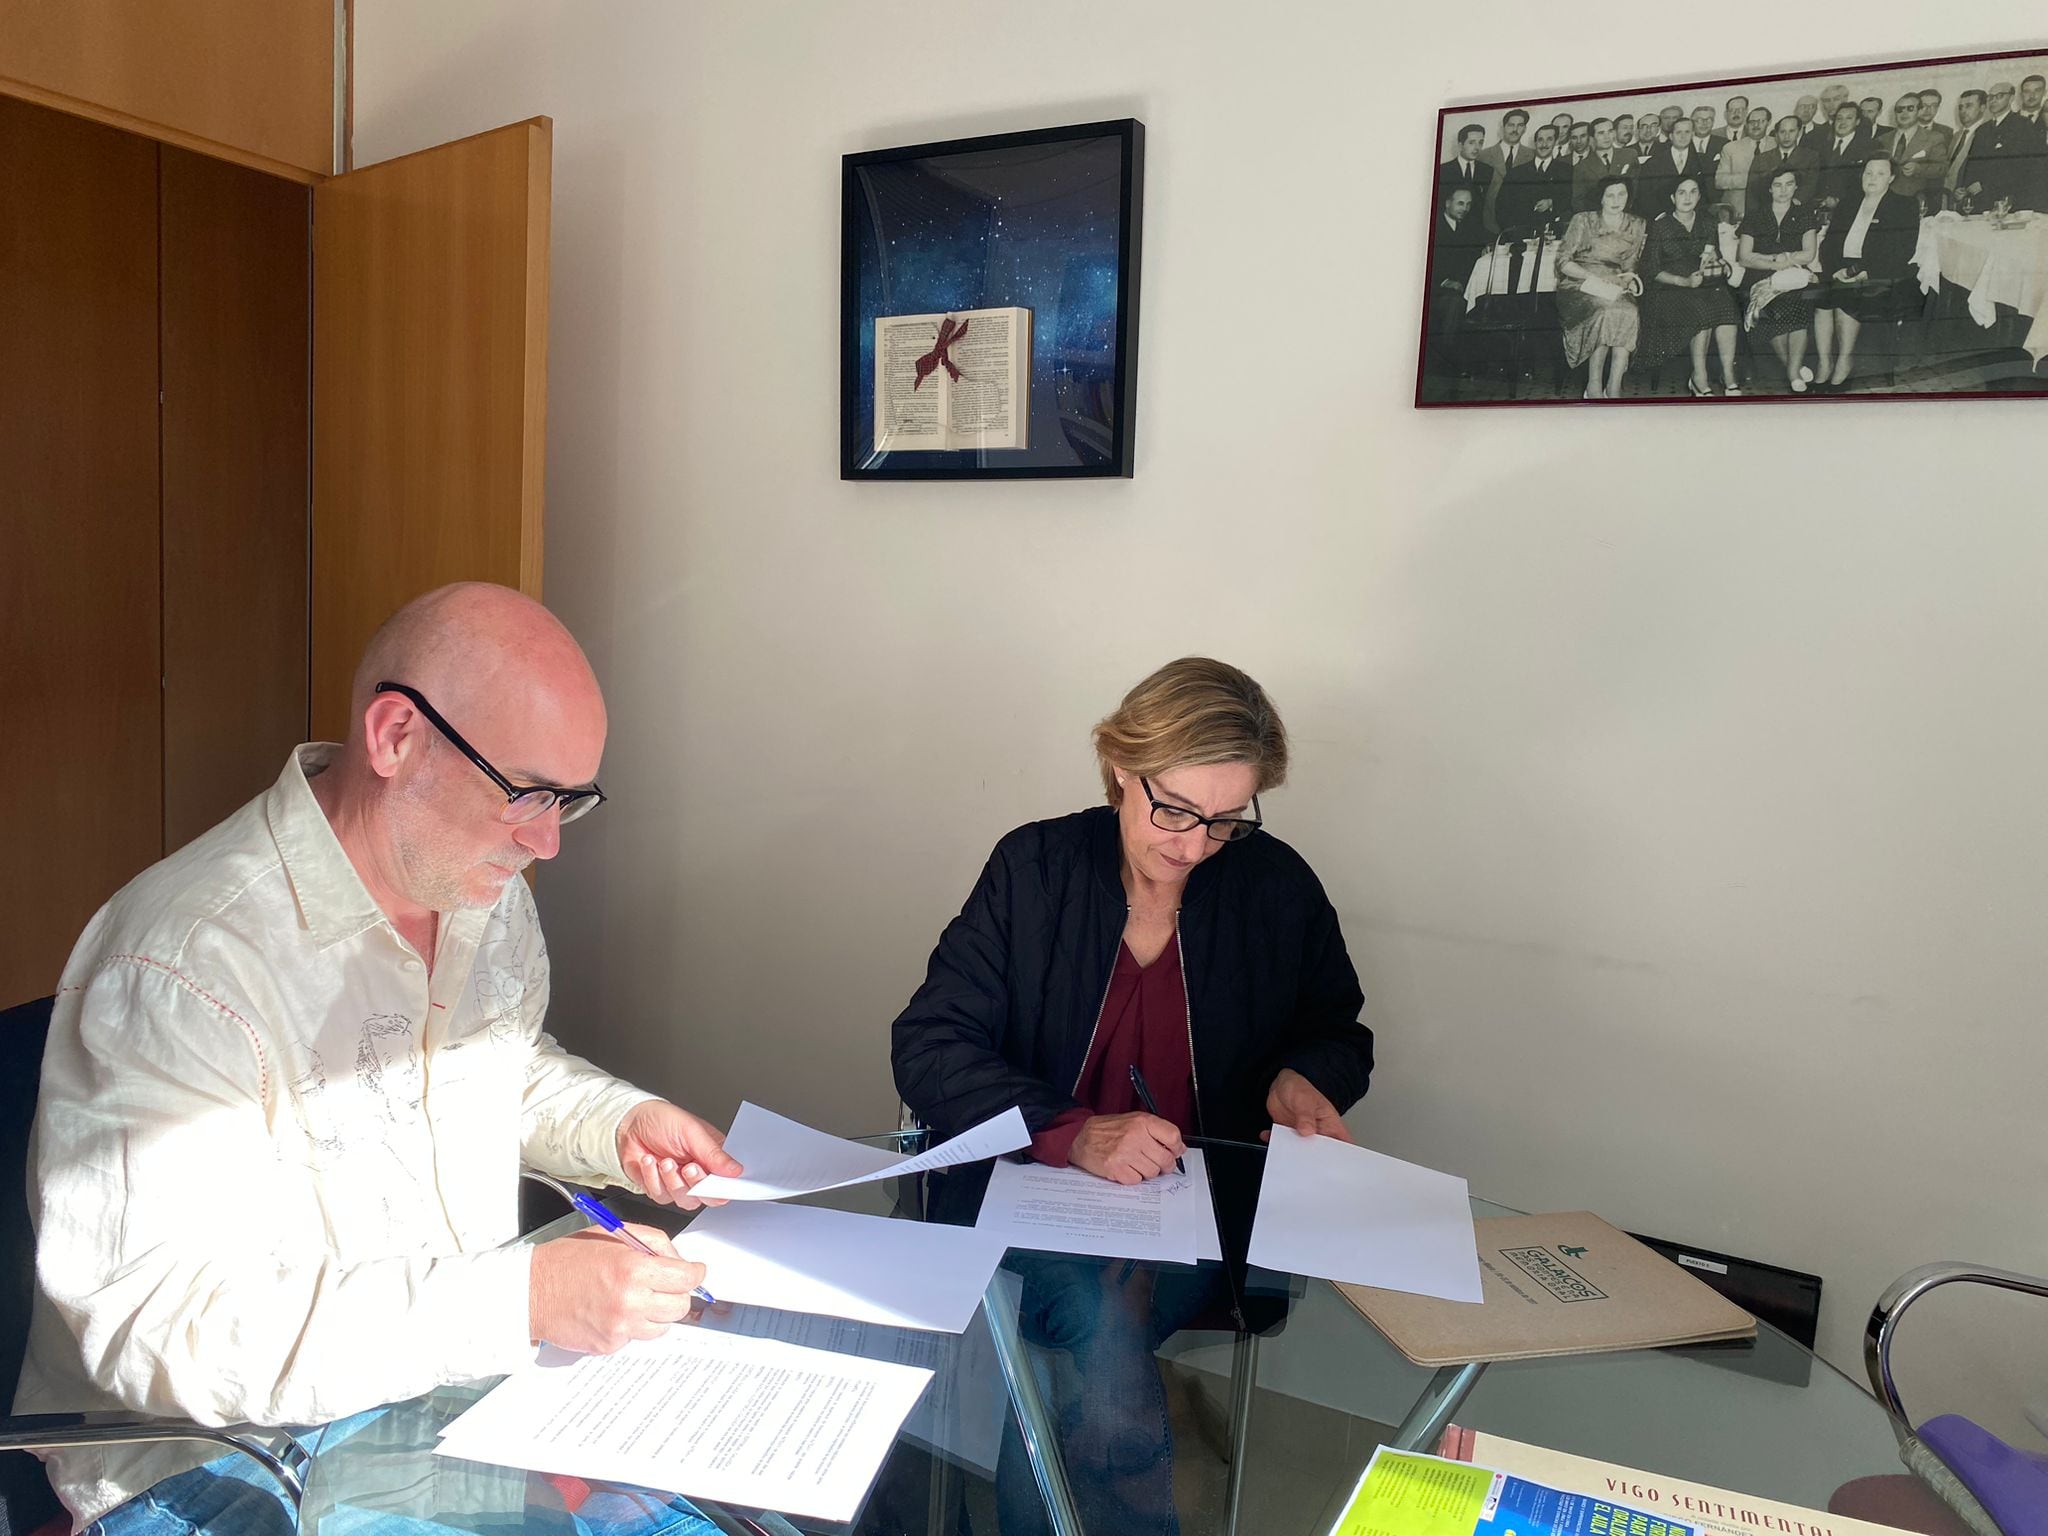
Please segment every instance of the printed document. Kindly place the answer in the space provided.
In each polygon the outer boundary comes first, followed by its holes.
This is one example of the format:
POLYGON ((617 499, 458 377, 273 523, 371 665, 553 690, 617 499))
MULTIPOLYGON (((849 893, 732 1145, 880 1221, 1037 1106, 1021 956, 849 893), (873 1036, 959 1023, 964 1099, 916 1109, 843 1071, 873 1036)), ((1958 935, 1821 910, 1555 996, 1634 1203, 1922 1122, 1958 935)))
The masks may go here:
POLYGON ((1185 1154, 1186 1174, 1171 1172, 1135 1185, 1118 1184, 1075 1167, 1055 1168, 1035 1163, 1000 1161, 994 1167, 975 1228, 1013 1248, 1190 1264, 1204 1257, 1221 1258, 1213 1204, 1201 1151, 1192 1149, 1185 1154))
MULTIPOLYGON (((994 1477, 1009 1400, 988 1323, 979 1316, 962 1335, 898 1328, 749 1306, 719 1307, 705 1311, 700 1327, 932 1369, 936 1374, 902 1428, 903 1436, 986 1476, 994 1477)), ((996 1280, 1013 1315, 1020 1303, 1015 1275, 1002 1274, 996 1280)))
POLYGON ((1466 1180, 1325 1136, 1305 1137, 1285 1127, 1276 1127, 1271 1138, 1249 1248, 1250 1263, 1279 1271, 1476 1304, 1484 1298, 1466 1180))
POLYGON ((726 1200, 774 1200, 985 1160, 1027 1146, 1030 1138, 1020 1111, 1014 1107, 917 1156, 908 1156, 833 1136, 743 1101, 724 1146, 746 1169, 740 1177, 712 1175, 696 1183, 689 1193, 700 1198, 726 1200))
POLYGON ((436 1448, 441 1455, 537 1471, 631 1483, 735 1505, 840 1522, 853 1520, 898 1431, 934 1373, 928 1369, 685 1326, 607 1356, 577 1356, 545 1345, 534 1363, 514 1373, 450 1425, 436 1448))
POLYGON ((700 1213, 673 1241, 680 1257, 707 1265, 706 1286, 719 1300, 887 1325, 959 1333, 971 1322, 1005 1250, 1003 1241, 972 1229, 802 1206, 758 1202, 725 1206, 700 1213))

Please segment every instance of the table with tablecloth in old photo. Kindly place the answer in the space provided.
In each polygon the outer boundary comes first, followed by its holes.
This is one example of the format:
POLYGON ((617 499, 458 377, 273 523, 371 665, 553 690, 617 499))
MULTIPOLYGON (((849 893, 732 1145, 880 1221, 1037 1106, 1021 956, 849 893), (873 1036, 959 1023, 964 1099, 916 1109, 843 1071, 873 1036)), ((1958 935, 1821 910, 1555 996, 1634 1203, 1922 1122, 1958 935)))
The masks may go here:
POLYGON ((2048 215, 2037 215, 2020 227, 2002 228, 1986 215, 1968 217, 1947 212, 1923 221, 1914 261, 1921 287, 1932 295, 1944 282, 1967 291, 1968 313, 1982 328, 1995 325, 2002 305, 2031 322, 2021 343, 2036 366, 2048 355, 2048 215))

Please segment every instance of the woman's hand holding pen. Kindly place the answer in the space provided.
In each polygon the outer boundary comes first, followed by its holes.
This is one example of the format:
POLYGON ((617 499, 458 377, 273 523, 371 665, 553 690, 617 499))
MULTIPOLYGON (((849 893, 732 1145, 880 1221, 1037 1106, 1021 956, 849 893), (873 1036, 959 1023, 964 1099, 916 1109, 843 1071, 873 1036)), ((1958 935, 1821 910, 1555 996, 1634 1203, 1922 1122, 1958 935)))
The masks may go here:
POLYGON ((1090 1116, 1076 1135, 1067 1155, 1070 1164, 1097 1176, 1124 1184, 1136 1184, 1173 1170, 1185 1147, 1180 1132, 1171 1121, 1142 1111, 1123 1114, 1090 1116))
POLYGON ((616 1135, 621 1168, 651 1200, 691 1210, 703 1204, 723 1204, 719 1201, 699 1202, 687 1190, 708 1175, 738 1176, 743 1167, 723 1150, 724 1134, 701 1118, 664 1101, 652 1100, 639 1103, 622 1118, 616 1135))
POLYGON ((677 1257, 667 1236, 654 1228, 629 1223, 626 1228, 650 1253, 594 1227, 537 1245, 533 1250, 529 1280, 529 1337, 581 1353, 612 1353, 633 1340, 658 1338, 671 1325, 693 1318, 693 1292, 706 1278, 706 1266, 677 1257))

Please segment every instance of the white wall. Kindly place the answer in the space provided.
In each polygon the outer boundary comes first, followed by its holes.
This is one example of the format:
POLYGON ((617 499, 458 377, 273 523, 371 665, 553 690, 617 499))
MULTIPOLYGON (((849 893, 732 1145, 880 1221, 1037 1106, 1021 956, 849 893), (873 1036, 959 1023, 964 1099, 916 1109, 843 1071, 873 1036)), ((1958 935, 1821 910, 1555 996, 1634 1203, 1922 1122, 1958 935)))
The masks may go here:
POLYGON ((1409 406, 1435 111, 1444 101, 1740 74, 1857 56, 1909 58, 2039 42, 2034 0, 1987 0, 1963 13, 1874 0, 1845 37, 1838 10, 1777 7, 1771 32, 1642 7, 1598 45, 1551 9, 1477 0, 1437 19, 1347 3, 848 4, 358 0, 357 163, 542 112, 556 128, 547 594, 591 648, 613 704, 607 807, 542 879, 563 1036, 620 1069, 720 1116, 746 1094, 843 1131, 891 1121, 885 1030, 993 841, 1013 824, 1091 801, 1087 728, 1145 670, 1188 650, 1231 658, 1269 685, 1296 736, 1296 783, 1269 800, 1269 825, 1308 854, 1333 893, 1366 986, 1383 1065, 1353 1124, 1370 1144, 1466 1173, 1481 1192, 1527 1208, 1571 1207, 1825 1274, 1827 1352, 1846 1365, 1874 1293, 1909 1264, 1955 1254, 2048 1273, 2044 916, 2048 530, 2037 401, 1418 413, 1409 406), (1129 114, 1149 125, 1137 480, 1126 484, 844 485, 836 477, 839 155, 850 150, 1129 114))

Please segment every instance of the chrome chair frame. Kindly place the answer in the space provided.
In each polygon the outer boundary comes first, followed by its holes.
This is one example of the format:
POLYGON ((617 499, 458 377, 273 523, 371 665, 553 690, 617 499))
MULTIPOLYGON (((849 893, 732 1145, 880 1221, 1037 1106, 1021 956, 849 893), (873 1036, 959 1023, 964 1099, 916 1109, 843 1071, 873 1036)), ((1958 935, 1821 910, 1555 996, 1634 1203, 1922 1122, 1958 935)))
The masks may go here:
POLYGON ((1979 1284, 2048 1298, 2048 1280, 1994 1267, 1947 1261, 1924 1265, 1907 1272, 1890 1284, 1876 1301, 1865 1328, 1864 1353, 1866 1368, 1873 1390, 1892 1419, 1895 1432, 1903 1438, 1916 1435, 1893 1377, 1890 1355, 1898 1326, 1909 1306, 1932 1290, 1951 1283, 1979 1284))
POLYGON ((1947 1261, 1923 1265, 1900 1276, 1881 1293, 1866 1324, 1864 1343, 1865 1364, 1872 1388, 1886 1412, 1899 1445, 1901 1461, 1978 1536, 1996 1536, 2000 1528, 1969 1487, 1918 1434, 1897 1387, 1891 1365, 1891 1349, 1904 1314, 1913 1303, 1939 1287, 1952 1283, 1976 1284, 2048 1298, 2048 1280, 1994 1267, 1947 1261))
POLYGON ((197 1441, 213 1443, 251 1457, 277 1481, 291 1503, 295 1516, 303 1505, 305 1472, 312 1458, 285 1430, 245 1424, 212 1427, 188 1420, 148 1419, 113 1413, 7 1415, 0 1418, 0 1451, 38 1451, 110 1444, 197 1441))

